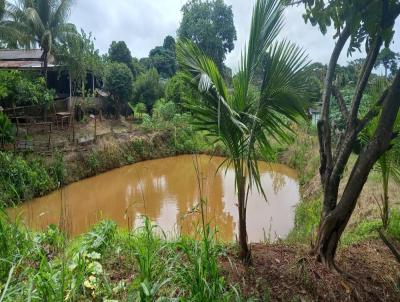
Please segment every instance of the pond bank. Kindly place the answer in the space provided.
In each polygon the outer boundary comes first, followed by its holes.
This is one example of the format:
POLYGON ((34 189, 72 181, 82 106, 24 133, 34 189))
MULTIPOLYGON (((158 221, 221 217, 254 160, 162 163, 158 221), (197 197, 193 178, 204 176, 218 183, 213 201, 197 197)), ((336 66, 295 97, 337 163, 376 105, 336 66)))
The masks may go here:
POLYGON ((182 142, 180 138, 175 136, 173 132, 168 130, 146 133, 141 132, 125 133, 111 133, 99 136, 96 141, 86 145, 75 145, 62 151, 56 150, 49 154, 26 153, 21 155, 4 152, 0 152, 0 161, 2 165, 0 172, 1 179, 0 186, 0 199, 8 206, 42 196, 74 182, 131 164, 147 160, 169 157, 184 154, 204 154, 223 155, 222 149, 217 148, 213 150, 209 149, 206 143, 197 141, 189 143, 182 142))

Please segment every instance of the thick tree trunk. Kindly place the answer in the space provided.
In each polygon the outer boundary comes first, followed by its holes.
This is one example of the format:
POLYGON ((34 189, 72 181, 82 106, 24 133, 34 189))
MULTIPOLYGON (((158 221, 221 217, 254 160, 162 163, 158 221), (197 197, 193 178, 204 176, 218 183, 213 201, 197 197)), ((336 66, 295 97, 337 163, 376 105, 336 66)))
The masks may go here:
MULTIPOLYGON (((362 150, 353 168, 348 181, 338 204, 330 211, 322 216, 316 244, 315 251, 318 259, 332 269, 336 269, 334 259, 337 247, 341 236, 354 210, 361 192, 371 170, 374 165, 382 155, 387 151, 394 136, 393 129, 396 118, 399 111, 400 105, 398 98, 400 94, 400 71, 399 71, 383 103, 383 107, 377 128, 371 141, 362 150)), ((337 182, 328 182, 324 189, 325 194, 323 198, 334 200, 337 195, 337 182)))

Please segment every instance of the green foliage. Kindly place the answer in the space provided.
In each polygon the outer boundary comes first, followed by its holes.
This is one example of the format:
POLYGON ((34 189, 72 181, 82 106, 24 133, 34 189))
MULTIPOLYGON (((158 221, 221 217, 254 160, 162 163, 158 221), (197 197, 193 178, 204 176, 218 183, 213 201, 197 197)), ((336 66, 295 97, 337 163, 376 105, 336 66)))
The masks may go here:
POLYGON ((385 77, 387 78, 389 74, 390 71, 390 75, 393 76, 396 74, 398 68, 398 64, 400 61, 400 54, 395 52, 394 52, 387 47, 386 47, 381 50, 381 51, 378 56, 375 64, 375 68, 380 67, 378 66, 383 66, 383 67, 385 71, 385 77))
POLYGON ((111 62, 122 63, 126 65, 130 70, 134 78, 135 78, 139 75, 140 71, 140 67, 138 65, 137 59, 132 58, 131 52, 124 41, 112 41, 108 51, 108 60, 111 62))
POLYGON ((134 297, 136 296, 136 300, 145 302, 156 301, 160 294, 161 289, 169 283, 170 279, 165 277, 165 272, 171 269, 171 259, 169 262, 162 262, 158 260, 159 256, 167 247, 165 240, 163 242, 158 235, 156 235, 157 226, 152 224, 148 217, 144 217, 144 226, 135 230, 131 236, 129 244, 134 254, 139 273, 138 277, 134 281, 131 286, 131 296, 134 297))
MULTIPOLYGON (((235 168, 235 183, 237 192, 239 215, 246 213, 247 201, 245 190, 255 188, 266 197, 261 182, 258 164, 260 153, 262 158, 268 161, 273 153, 271 142, 272 138, 279 142, 288 138, 287 133, 291 131, 290 122, 297 122, 299 117, 305 117, 305 111, 307 96, 307 86, 304 80, 304 69, 308 64, 303 50, 286 41, 273 43, 282 28, 283 7, 280 1, 274 1, 258 0, 255 5, 252 18, 248 49, 243 53, 239 71, 233 82, 233 92, 229 91, 215 63, 198 47, 190 42, 178 44, 177 55, 180 66, 185 75, 186 82, 201 93, 201 98, 188 101, 187 106, 192 112, 194 116, 193 124, 197 130, 206 131, 215 141, 225 145, 228 154, 226 162, 235 168), (263 69, 262 75, 263 83, 257 90, 253 89, 252 82, 259 67, 263 69), (260 65, 264 57, 267 64, 260 65)), ((241 258, 246 258, 250 256, 246 240, 246 231, 245 218, 241 218, 240 235, 241 258)))
POLYGON ((51 190, 56 188, 56 183, 50 176, 43 162, 36 160, 27 161, 18 155, 14 155, 0 151, 0 200, 3 205, 9 206, 16 203, 33 198, 33 197, 42 195, 51 190))
POLYGON ((158 73, 156 69, 152 68, 143 74, 139 75, 139 76, 133 84, 133 102, 137 104, 138 103, 144 103, 146 106, 148 112, 150 112, 154 104, 159 98, 163 96, 164 93, 162 84, 160 83, 160 79, 158 73))
POLYGON ((9 143, 13 143, 15 134, 15 129, 13 125, 6 115, 2 112, 0 112, 0 148, 3 148, 5 144, 9 143))
POLYGON ((95 225, 90 232, 84 235, 83 241, 79 249, 89 253, 92 252, 96 252, 100 253, 103 252, 114 236, 116 231, 117 226, 115 222, 105 220, 95 225))
POLYGON ((10 221, 3 209, 0 202, 0 292, 2 292, 3 285, 6 283, 8 276, 9 272, 15 264, 19 262, 24 256, 32 251, 32 243, 31 239, 22 232, 18 226, 18 225, 10 221))
POLYGON ((321 209, 322 209, 322 204, 320 199, 313 199, 315 200, 304 201, 300 202, 296 207, 295 214, 295 222, 294 227, 286 239, 290 242, 295 242, 310 243, 312 238, 316 233, 319 225, 321 209))
POLYGON ((184 74, 181 72, 179 72, 171 78, 166 82, 165 89, 165 99, 168 101, 173 102, 181 107, 184 103, 186 99, 194 99, 200 95, 194 90, 192 86, 187 83, 184 78, 184 74))
POLYGON ((127 103, 132 95, 132 85, 133 77, 131 72, 129 68, 125 64, 119 63, 109 63, 106 70, 105 81, 104 85, 106 90, 110 93, 111 99, 113 100, 118 116, 122 104, 127 103))
POLYGON ((138 113, 141 118, 143 114, 146 113, 147 109, 146 111, 146 105, 143 103, 138 103, 134 108, 134 112, 137 112, 138 113))
POLYGON ((356 244, 356 243, 364 241, 368 239, 378 238, 378 235, 377 230, 382 227, 382 225, 381 221, 377 220, 373 220, 367 219, 369 220, 364 220, 358 223, 357 224, 354 228, 349 230, 343 234, 341 241, 342 244, 347 245, 356 244))
POLYGON ((62 70, 66 70, 71 78, 74 87, 81 87, 83 96, 85 88, 84 85, 87 78, 88 70, 98 77, 102 77, 104 72, 104 65, 99 54, 99 50, 95 48, 94 42, 91 33, 87 34, 81 29, 81 33, 70 34, 65 36, 57 46, 55 50, 55 56, 58 63, 62 66, 62 70))
POLYGON ((53 156, 52 161, 49 168, 49 174, 52 179, 58 184, 58 186, 64 185, 66 182, 67 176, 67 172, 66 167, 64 161, 64 157, 62 152, 58 150, 57 150, 53 153, 52 158, 53 156))
POLYGON ((55 92, 46 88, 46 83, 43 77, 31 77, 26 76, 20 71, 10 71, 0 70, 0 106, 5 108, 10 107, 14 104, 15 106, 34 105, 47 104, 51 103, 54 99, 55 92))
POLYGON ((172 120, 176 113, 176 107, 175 103, 171 102, 167 102, 163 99, 159 99, 155 104, 153 108, 153 116, 156 120, 167 121, 172 121, 172 120))
POLYGON ((89 169, 92 174, 94 174, 98 171, 100 166, 100 162, 98 154, 96 151, 91 151, 88 157, 88 161, 87 161, 89 169))
POLYGON ((218 264, 218 258, 222 253, 222 252, 215 243, 215 241, 209 225, 207 225, 204 230, 199 231, 202 235, 201 240, 197 241, 190 240, 183 237, 178 245, 188 260, 179 267, 179 273, 177 277, 181 286, 189 291, 190 301, 196 301, 200 302, 205 301, 230 301, 234 300, 233 292, 226 290, 226 283, 220 274, 218 264))
POLYGON ((232 7, 225 4, 223 0, 190 0, 182 8, 183 17, 178 32, 179 39, 183 40, 187 39, 192 41, 198 45, 208 56, 212 58, 222 73, 223 66, 223 62, 227 53, 231 52, 234 48, 234 42, 237 38, 233 18, 232 7))
POLYGON ((359 50, 365 41, 367 48, 371 40, 367 37, 375 37, 377 33, 381 31, 383 41, 387 47, 392 40, 394 35, 393 27, 396 19, 400 12, 400 3, 396 0, 385 1, 383 6, 381 0, 372 0, 367 2, 363 0, 350 1, 344 0, 314 0, 316 1, 303 0, 299 1, 295 0, 288 0, 287 3, 296 3, 303 2, 306 10, 304 17, 305 21, 310 23, 314 26, 318 25, 323 34, 327 34, 327 28, 332 25, 338 33, 345 25, 349 25, 351 35, 348 52, 352 54, 355 50, 359 50))
POLYGON ((38 44, 43 51, 44 55, 44 61, 45 69, 47 69, 48 57, 54 46, 62 37, 76 32, 75 25, 67 22, 72 4, 72 0, 41 0, 33 1, 19 0, 17 1, 8 3, 7 8, 12 18, 8 24, 8 26, 19 33, 16 45, 28 47, 38 44))
POLYGON ((157 69, 159 75, 163 78, 169 78, 173 76, 176 72, 177 68, 176 56, 175 51, 175 41, 173 37, 167 36, 164 41, 164 45, 156 47, 150 51, 149 58, 151 61, 151 66, 157 69))
POLYGON ((393 236, 396 240, 400 240, 400 210, 398 209, 394 209, 391 211, 391 215, 389 221, 389 225, 387 231, 389 235, 393 236))

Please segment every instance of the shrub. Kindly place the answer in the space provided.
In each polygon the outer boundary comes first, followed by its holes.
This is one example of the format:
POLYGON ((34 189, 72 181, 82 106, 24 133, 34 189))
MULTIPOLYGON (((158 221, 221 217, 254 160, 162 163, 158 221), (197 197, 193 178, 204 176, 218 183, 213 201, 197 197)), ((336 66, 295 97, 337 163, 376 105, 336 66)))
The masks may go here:
POLYGON ((4 145, 8 143, 12 143, 14 141, 15 129, 13 125, 6 115, 2 112, 0 112, 0 148, 4 148, 4 145))
POLYGON ((47 89, 45 79, 42 77, 25 77, 21 71, 0 71, 0 106, 9 107, 13 104, 20 106, 26 105, 47 104, 51 103, 54 99, 55 91, 47 89))
POLYGON ((156 103, 153 110, 153 117, 162 122, 168 122, 172 120, 176 113, 176 106, 173 102, 169 101, 167 102, 163 99, 159 99, 156 103))
POLYGON ((28 161, 19 156, 4 152, 0 152, 0 200, 7 206, 20 202, 24 200, 28 200, 36 196, 42 195, 51 190, 56 189, 56 183, 50 176, 43 162, 35 159, 28 161))
POLYGON ((57 150, 53 153, 53 157, 52 162, 49 168, 50 177, 51 176, 58 186, 64 185, 66 181, 67 176, 67 172, 66 167, 64 161, 63 153, 57 150))

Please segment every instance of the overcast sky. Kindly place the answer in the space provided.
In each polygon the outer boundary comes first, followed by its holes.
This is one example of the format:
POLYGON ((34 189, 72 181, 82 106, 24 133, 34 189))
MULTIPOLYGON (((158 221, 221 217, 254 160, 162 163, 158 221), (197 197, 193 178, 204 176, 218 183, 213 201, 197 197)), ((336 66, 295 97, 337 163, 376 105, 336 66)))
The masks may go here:
MULTIPOLYGON (((149 51, 156 46, 161 45, 165 36, 170 35, 175 36, 181 20, 181 7, 188 0, 75 0, 75 4, 72 10, 70 21, 87 32, 91 32, 96 39, 96 45, 102 53, 106 53, 112 40, 124 40, 134 56, 139 58, 148 56, 149 51)), ((306 49, 311 60, 327 63, 334 44, 331 31, 325 37, 314 27, 305 24, 302 17, 303 7, 287 8, 285 15, 285 27, 280 38, 287 38, 306 49)), ((252 7, 255 0, 224 0, 227 4, 232 5, 238 39, 235 44, 235 49, 227 55, 226 64, 236 70, 241 51, 248 38, 252 7)), ((340 59, 339 63, 344 64, 348 61, 361 56, 358 52, 351 58, 347 58, 344 54, 340 59)), ((400 53, 400 42, 398 38, 396 42, 391 48, 400 53)), ((399 21, 395 26, 397 37, 400 26, 399 21)))

